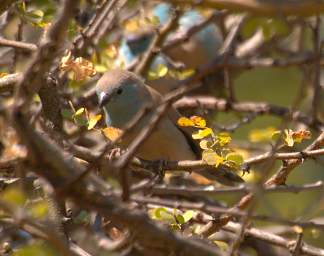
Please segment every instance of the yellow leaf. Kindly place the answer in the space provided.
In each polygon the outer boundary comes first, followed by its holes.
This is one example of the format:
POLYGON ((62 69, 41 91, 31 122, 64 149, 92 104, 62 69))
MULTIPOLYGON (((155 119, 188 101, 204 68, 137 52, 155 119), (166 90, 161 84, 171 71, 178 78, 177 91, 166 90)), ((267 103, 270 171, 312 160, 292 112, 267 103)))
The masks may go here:
POLYGON ((140 28, 140 23, 139 19, 133 19, 129 20, 126 20, 122 25, 125 30, 129 32, 134 32, 139 30, 140 28))
POLYGON ((6 202, 12 204, 22 206, 26 201, 27 200, 25 195, 22 190, 18 187, 9 187, 0 194, 0 198, 6 202))
POLYGON ((85 110, 85 108, 81 107, 83 108, 79 108, 74 114, 74 116, 78 116, 82 114, 85 110))
POLYGON ((194 124, 200 128, 202 128, 206 127, 206 120, 199 116, 192 116, 191 115, 190 120, 194 122, 194 124))
POLYGON ((188 126, 190 127, 195 125, 193 121, 191 119, 184 117, 180 117, 177 122, 178 125, 184 127, 188 127, 188 126))
POLYGON ((160 78, 165 76, 166 74, 167 76, 168 70, 168 69, 165 65, 161 64, 160 63, 157 67, 156 72, 157 70, 158 77, 160 77, 160 78))
POLYGON ((202 130, 200 130, 197 132, 192 134, 192 138, 195 139, 202 139, 213 134, 213 132, 211 128, 206 128, 202 130))
POLYGON ((299 131, 293 132, 292 135, 294 142, 299 143, 303 142, 301 141, 305 139, 310 139, 311 137, 311 132, 307 130, 301 130, 299 131))
POLYGON ((45 218, 48 213, 48 203, 45 201, 38 201, 40 202, 33 203, 29 209, 30 214, 35 218, 45 218))
POLYGON ((97 123, 102 117, 102 115, 100 114, 98 115, 97 115, 90 117, 88 125, 88 130, 90 130, 94 128, 97 123))
POLYGON ((2 78, 8 75, 8 73, 4 72, 0 72, 0 78, 2 78))
POLYGON ((114 142, 114 141, 118 140, 118 139, 121 135, 122 134, 122 130, 114 127, 107 127, 103 129, 102 130, 103 134, 110 140, 114 142))
POLYGON ((105 50, 105 52, 109 58, 115 59, 118 55, 118 49, 116 45, 112 44, 108 46, 105 50))
POLYGON ((286 145, 290 147, 292 147, 294 145, 293 132, 291 129, 285 129, 284 132, 284 140, 286 145))
POLYGON ((211 143, 207 140, 203 139, 204 140, 201 140, 199 144, 201 149, 209 149, 211 143))
POLYGON ((293 229, 295 233, 299 234, 303 233, 303 228, 297 225, 293 226, 293 229))
POLYGON ((224 146, 230 143, 231 139, 230 134, 225 132, 221 133, 220 132, 217 136, 218 142, 220 146, 224 146))
POLYGON ((252 143, 253 142, 270 141, 272 138, 274 132, 276 131, 275 128, 271 127, 268 127, 264 129, 254 129, 250 131, 249 135, 249 139, 252 143))
POLYGON ((73 74, 73 80, 80 81, 85 79, 90 76, 90 77, 95 75, 96 73, 93 63, 81 57, 79 57, 74 60, 73 59, 71 52, 69 51, 66 56, 62 57, 60 65, 60 69, 63 71, 71 71, 73 74))
POLYGON ((229 249, 229 246, 226 242, 218 240, 214 240, 213 242, 219 247, 221 251, 225 251, 229 249))
POLYGON ((206 162, 209 166, 210 165, 217 167, 222 163, 224 162, 224 158, 220 156, 215 152, 213 150, 207 149, 208 150, 204 150, 202 154, 202 160, 206 162))

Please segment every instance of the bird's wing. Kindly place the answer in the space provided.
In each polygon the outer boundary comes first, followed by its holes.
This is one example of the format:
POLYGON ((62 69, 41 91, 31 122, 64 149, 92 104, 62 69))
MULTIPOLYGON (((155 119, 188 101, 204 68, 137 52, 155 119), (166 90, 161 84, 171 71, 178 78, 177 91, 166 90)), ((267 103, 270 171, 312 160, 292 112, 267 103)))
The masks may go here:
MULTIPOLYGON (((181 116, 179 112, 173 107, 171 106, 169 109, 167 114, 169 118, 173 123, 182 133, 186 139, 190 147, 198 159, 201 157, 201 151, 198 143, 192 139, 192 134, 195 130, 191 127, 181 127, 176 124, 178 120, 181 116)), ((162 102, 162 95, 151 87, 147 86, 148 89, 152 97, 153 101, 154 102, 158 103, 162 102)))

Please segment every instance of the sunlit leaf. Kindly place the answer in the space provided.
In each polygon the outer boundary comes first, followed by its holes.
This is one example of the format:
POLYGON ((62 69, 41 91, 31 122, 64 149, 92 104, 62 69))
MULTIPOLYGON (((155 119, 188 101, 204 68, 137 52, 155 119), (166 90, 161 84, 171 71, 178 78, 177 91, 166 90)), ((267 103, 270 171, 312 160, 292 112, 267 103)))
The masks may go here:
POLYGON ((192 210, 188 210, 183 214, 182 215, 184 219, 184 223, 188 222, 189 221, 194 217, 194 213, 196 213, 192 210))
POLYGON ((192 120, 194 124, 200 128, 202 128, 206 127, 206 120, 199 116, 192 116, 191 115, 190 120, 192 120))
POLYGON ((249 139, 251 142, 255 142, 270 141, 273 137, 273 133, 276 131, 274 127, 268 127, 264 129, 252 129, 249 134, 249 139))
POLYGON ((105 49, 105 53, 106 53, 108 57, 113 59, 117 57, 118 55, 118 49, 116 45, 112 44, 110 45, 105 49))
POLYGON ((297 225, 293 226, 293 228, 294 232, 299 234, 303 233, 303 228, 300 226, 297 225))
POLYGON ((27 200, 25 195, 22 190, 18 187, 9 187, 0 194, 1 195, 0 198, 8 203, 21 206, 25 204, 26 200, 27 200))
POLYGON ((284 141, 287 146, 292 147, 294 145, 293 132, 291 129, 285 129, 284 132, 284 141))
POLYGON ((209 149, 211 145, 209 144, 211 144, 208 140, 204 139, 200 141, 199 144, 200 148, 203 149, 209 149))
POLYGON ((81 107, 83 108, 79 108, 74 114, 74 116, 78 116, 82 114, 83 112, 84 114, 85 108, 81 107))
POLYGON ((90 130, 94 128, 97 123, 102 117, 102 115, 101 114, 97 114, 99 115, 91 116, 88 123, 88 130, 90 130))
POLYGON ((184 224, 185 223, 185 219, 184 218, 181 214, 178 214, 175 216, 178 224, 184 224))
POLYGON ((242 155, 239 154, 234 152, 235 153, 230 153, 226 155, 226 159, 227 161, 231 161, 235 163, 238 167, 239 166, 244 163, 242 162, 244 161, 242 155))
POLYGON ((132 20, 128 20, 124 21, 122 25, 125 30, 129 32, 134 32, 139 30, 140 28, 140 24, 139 19, 130 19, 132 20))
POLYGON ((61 58, 60 69, 63 71, 68 71, 72 72, 73 76, 72 79, 78 81, 80 81, 86 79, 87 77, 91 77, 95 75, 96 73, 93 63, 81 57, 79 57, 74 60, 72 56, 72 53, 69 51, 65 56, 61 58))
POLYGON ((114 142, 115 141, 121 136, 122 132, 123 131, 119 129, 114 127, 107 127, 103 129, 102 130, 103 134, 110 140, 114 142))
POLYGON ((215 152, 213 150, 207 149, 208 150, 204 150, 202 154, 202 160, 206 162, 209 166, 210 165, 217 167, 222 163, 224 162, 224 158, 220 156, 215 152))
POLYGON ((184 127, 190 127, 195 125, 193 121, 191 119, 184 117, 180 117, 177 122, 178 125, 184 127))
POLYGON ((204 128, 206 129, 199 130, 195 133, 192 134, 192 138, 195 139, 202 139, 207 137, 213 134, 213 132, 211 128, 204 128))
POLYGON ((29 211, 31 215, 35 218, 43 218, 47 216, 48 212, 48 203, 45 201, 40 201, 35 203, 34 203, 30 206, 29 211))
POLYGON ((53 256, 58 255, 57 252, 52 249, 50 245, 39 241, 35 241, 31 244, 28 244, 17 249, 12 255, 15 256, 36 256, 34 255, 43 256, 53 256))
POLYGON ((311 132, 307 130, 301 130, 299 131, 293 132, 292 135, 294 142, 299 143, 300 143, 305 139, 310 139, 311 137, 311 132))
POLYGON ((218 142, 220 146, 224 146, 230 143, 231 139, 231 137, 229 133, 224 132, 222 133, 217 134, 217 136, 218 142))
POLYGON ((227 251, 229 248, 229 246, 226 242, 218 240, 214 240, 213 242, 223 251, 227 251))
POLYGON ((170 76, 178 80, 182 80, 186 79, 191 76, 195 73, 195 70, 193 69, 188 69, 180 70, 182 71, 170 69, 168 73, 170 74, 170 76))
POLYGON ((8 75, 8 73, 6 72, 0 72, 0 78, 2 78, 8 75))

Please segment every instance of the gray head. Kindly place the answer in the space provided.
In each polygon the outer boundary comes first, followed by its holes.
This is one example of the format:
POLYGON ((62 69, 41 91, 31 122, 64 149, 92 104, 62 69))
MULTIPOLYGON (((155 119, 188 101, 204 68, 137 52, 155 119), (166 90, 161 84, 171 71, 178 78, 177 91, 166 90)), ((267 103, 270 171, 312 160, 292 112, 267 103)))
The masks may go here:
POLYGON ((114 69, 105 73, 97 83, 96 89, 99 105, 105 112, 107 125, 122 128, 134 117, 136 113, 142 109, 142 107, 151 102, 151 96, 144 82, 137 76, 131 72, 119 69, 114 69))

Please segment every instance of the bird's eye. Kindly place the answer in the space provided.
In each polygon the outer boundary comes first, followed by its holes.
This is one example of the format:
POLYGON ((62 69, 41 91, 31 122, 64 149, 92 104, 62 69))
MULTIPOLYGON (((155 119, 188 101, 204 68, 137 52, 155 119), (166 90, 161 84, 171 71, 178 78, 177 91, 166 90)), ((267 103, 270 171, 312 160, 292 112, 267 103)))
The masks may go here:
POLYGON ((123 91, 120 87, 117 91, 118 96, 119 95, 122 94, 123 91))

